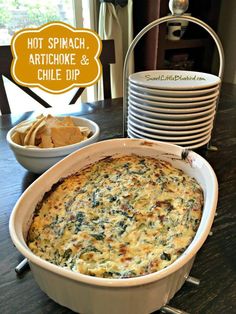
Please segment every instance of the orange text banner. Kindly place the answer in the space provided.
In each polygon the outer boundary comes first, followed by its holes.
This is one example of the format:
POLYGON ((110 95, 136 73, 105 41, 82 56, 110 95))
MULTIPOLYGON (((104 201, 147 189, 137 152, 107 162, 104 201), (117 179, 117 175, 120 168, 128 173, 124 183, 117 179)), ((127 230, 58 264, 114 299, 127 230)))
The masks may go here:
POLYGON ((88 29, 76 29, 62 22, 53 22, 34 29, 23 29, 14 35, 11 46, 13 57, 11 72, 14 79, 18 84, 29 87, 39 87, 48 92, 53 93, 63 93, 74 87, 86 87, 95 84, 101 75, 101 64, 99 58, 102 48, 102 44, 100 39, 96 32, 88 29))

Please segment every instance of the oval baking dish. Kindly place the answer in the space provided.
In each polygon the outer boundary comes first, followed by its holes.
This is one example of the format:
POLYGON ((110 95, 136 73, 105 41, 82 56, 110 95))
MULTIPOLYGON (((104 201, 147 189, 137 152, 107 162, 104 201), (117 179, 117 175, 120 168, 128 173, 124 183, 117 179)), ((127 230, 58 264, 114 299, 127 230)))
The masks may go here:
POLYGON ((56 302, 73 310, 80 313, 116 314, 149 313, 154 311, 166 304, 183 285, 191 269, 196 254, 208 236, 214 217, 218 195, 218 186, 215 174, 211 167, 205 159, 193 152, 185 153, 183 148, 171 144, 154 141, 148 141, 140 139, 114 139, 92 144, 73 153, 48 170, 33 183, 23 194, 15 206, 11 215, 9 226, 12 239, 18 250, 28 259, 36 281, 43 291, 56 302), (181 169, 189 175, 195 178, 202 187, 204 194, 204 204, 202 218, 195 237, 184 253, 172 264, 160 271, 143 276, 124 279, 111 279, 88 276, 65 269, 52 264, 38 257, 31 252, 26 243, 26 239, 28 231, 36 205, 47 191, 60 179, 69 175, 107 156, 119 156, 128 154, 134 154, 142 156, 148 156, 168 161, 175 167, 181 169))

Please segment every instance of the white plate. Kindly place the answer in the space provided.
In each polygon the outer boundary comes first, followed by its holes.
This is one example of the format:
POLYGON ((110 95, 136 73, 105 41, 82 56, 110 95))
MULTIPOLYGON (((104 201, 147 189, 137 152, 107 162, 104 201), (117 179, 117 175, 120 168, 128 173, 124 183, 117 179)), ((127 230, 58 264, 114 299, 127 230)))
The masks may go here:
POLYGON ((186 126, 190 125, 194 125, 198 123, 210 121, 215 115, 215 111, 208 115, 208 116, 195 119, 180 121, 182 120, 173 120, 163 119, 159 119, 156 117, 151 117, 145 116, 136 111, 135 112, 136 108, 131 108, 133 107, 129 106, 128 112, 142 120, 163 125, 179 126, 182 125, 186 126))
POLYGON ((128 129, 141 135, 145 136, 159 140, 172 141, 170 142, 177 141, 186 141, 198 139, 211 134, 212 127, 206 131, 192 135, 182 136, 165 136, 157 134, 153 134, 151 129, 151 132, 142 130, 132 125, 131 121, 129 121, 128 124, 128 129))
POLYGON ((207 117, 214 112, 215 112, 215 108, 211 109, 201 112, 186 114, 175 114, 159 113, 151 111, 138 108, 135 106, 131 104, 129 104, 129 108, 130 107, 136 112, 137 112, 146 117, 156 118, 166 120, 164 119, 171 120, 175 120, 182 121, 189 120, 193 120, 198 117, 204 116, 207 117))
POLYGON ((134 73, 129 76, 129 80, 134 83, 141 86, 150 88, 154 88, 170 90, 191 90, 207 88, 213 87, 221 82, 220 78, 214 75, 206 73, 200 72, 189 71, 173 70, 154 70, 148 71, 138 72, 134 73))
MULTIPOLYGON (((189 149, 193 149, 198 148, 203 146, 209 142, 211 137, 209 137, 211 136, 207 137, 204 139, 200 139, 202 140, 196 143, 195 143, 183 144, 185 143, 179 144, 178 142, 174 144, 178 145, 182 145, 182 146, 187 148, 189 149)), ((137 134, 136 134, 130 130, 128 130, 127 133, 130 138, 144 138, 149 139, 149 138, 141 136, 137 134)))
POLYGON ((206 139, 210 140, 211 136, 211 133, 209 133, 206 135, 202 137, 196 139, 183 141, 179 140, 170 140, 162 139, 157 136, 151 136, 147 134, 142 134, 139 132, 135 130, 135 131, 130 128, 129 127, 127 132, 132 133, 135 137, 149 139, 160 141, 164 141, 170 143, 178 145, 190 145, 205 141, 206 139))
POLYGON ((188 113, 188 114, 196 112, 202 112, 209 109, 217 107, 216 106, 216 102, 211 103, 210 105, 194 108, 180 108, 182 109, 176 108, 161 108, 146 104, 142 104, 137 101, 132 101, 130 97, 129 99, 129 104, 142 109, 151 111, 155 112, 168 113, 175 113, 179 114, 184 113, 182 114, 188 113))
POLYGON ((128 135, 130 132, 134 137, 139 138, 152 139, 150 140, 164 141, 169 143, 183 146, 184 145, 192 145, 198 143, 200 143, 206 140, 206 139, 210 140, 211 137, 210 134, 207 135, 201 138, 192 140, 184 141, 177 141, 165 140, 157 139, 157 137, 152 137, 148 135, 143 135, 138 132, 139 131, 134 131, 129 128, 127 131, 128 135))
MULTIPOLYGON (((148 122, 141 119, 140 116, 135 114, 130 111, 129 110, 128 118, 130 118, 131 117, 133 121, 134 121, 140 125, 151 128, 165 130, 181 131, 185 130, 189 131, 190 130, 199 129, 205 126, 210 126, 208 125, 213 124, 214 119, 214 115, 211 119, 204 122, 202 122, 194 124, 186 125, 186 123, 183 125, 175 125, 175 121, 168 121, 172 124, 170 125, 167 124, 167 125, 159 123, 157 119, 150 119, 155 121, 151 122, 148 122)), ((163 120, 160 121, 163 122, 163 120)))
POLYGON ((130 95, 129 98, 136 102, 137 101, 140 103, 151 104, 152 106, 168 108, 180 108, 178 109, 184 108, 188 108, 205 106, 217 101, 218 97, 211 99, 199 102, 184 102, 180 103, 160 102, 144 101, 134 96, 130 95))
POLYGON ((190 131, 191 132, 185 131, 166 131, 148 128, 135 124, 130 118, 128 122, 128 127, 132 129, 131 130, 139 132, 145 132, 146 134, 151 136, 156 135, 161 138, 163 135, 162 139, 167 140, 186 140, 198 138, 208 134, 212 129, 214 127, 211 125, 206 127, 201 129, 202 130, 195 130, 195 134, 190 131))
POLYGON ((189 97, 193 96, 193 97, 201 95, 206 95, 212 93, 213 93, 218 90, 219 90, 219 85, 209 88, 197 90, 183 90, 185 91, 177 90, 163 90, 155 88, 149 88, 138 85, 129 81, 129 89, 137 92, 142 93, 149 95, 154 95, 174 97, 189 97))
POLYGON ((190 144, 184 145, 186 148, 191 149, 195 149, 203 146, 207 144, 207 142, 208 144, 211 138, 211 136, 210 136, 204 139, 200 142, 194 144, 190 144))
POLYGON ((138 129, 153 133, 157 134, 168 135, 181 135, 198 134, 211 129, 213 128, 213 125, 214 124, 210 123, 206 126, 200 128, 189 130, 167 130, 163 130, 155 127, 155 128, 144 126, 146 125, 139 124, 141 123, 131 116, 130 115, 128 121, 129 125, 133 126, 138 129))
POLYGON ((132 97, 136 98, 143 102, 147 102, 145 101, 152 102, 169 102, 174 103, 178 102, 182 103, 189 102, 195 102, 207 100, 211 99, 211 100, 219 95, 219 90, 204 96, 190 97, 177 97, 179 98, 173 97, 166 97, 154 96, 141 93, 130 89, 129 91, 129 95, 132 95, 132 97))

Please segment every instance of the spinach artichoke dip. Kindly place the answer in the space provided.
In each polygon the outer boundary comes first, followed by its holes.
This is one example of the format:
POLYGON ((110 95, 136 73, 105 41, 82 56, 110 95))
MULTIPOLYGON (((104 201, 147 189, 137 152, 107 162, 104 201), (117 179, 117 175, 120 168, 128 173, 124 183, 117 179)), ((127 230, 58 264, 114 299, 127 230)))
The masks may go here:
POLYGON ((201 217, 203 202, 203 192, 196 180, 187 175, 182 171, 173 167, 170 163, 152 158, 132 155, 116 158, 106 158, 60 181, 46 194, 36 209, 28 235, 28 246, 36 255, 56 265, 84 274, 106 278, 127 278, 149 274, 162 269, 175 261, 190 244, 197 230, 201 217))

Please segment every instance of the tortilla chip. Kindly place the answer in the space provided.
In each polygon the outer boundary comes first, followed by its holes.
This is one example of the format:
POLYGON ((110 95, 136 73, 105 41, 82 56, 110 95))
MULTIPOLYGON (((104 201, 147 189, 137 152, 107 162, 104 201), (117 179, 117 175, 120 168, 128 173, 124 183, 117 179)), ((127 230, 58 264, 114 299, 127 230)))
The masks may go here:
POLYGON ((24 133, 25 133, 30 129, 34 122, 35 121, 23 121, 17 125, 15 129, 15 132, 24 133))
POLYGON ((65 118, 64 116, 63 123, 66 127, 67 126, 75 126, 75 125, 72 118, 70 116, 66 116, 65 118))
POLYGON ((41 137, 41 141, 39 145, 38 146, 38 147, 43 148, 53 148, 54 146, 52 142, 51 136, 49 135, 43 134, 41 137))
POLYGON ((24 121, 19 124, 16 129, 12 136, 12 140, 16 143, 23 146, 31 147, 50 148, 64 146, 73 144, 81 141, 88 138, 88 137, 91 132, 91 130, 86 127, 80 127, 75 125, 72 117, 68 116, 58 119, 50 115, 45 116, 40 114, 35 121, 24 121))
POLYGON ((79 127, 82 134, 83 134, 84 138, 86 138, 87 139, 91 132, 91 130, 89 128, 85 127, 79 127))
POLYGON ((36 146, 36 138, 37 134, 40 130, 41 129, 45 126, 46 123, 44 118, 40 119, 42 120, 35 128, 32 132, 28 142, 28 145, 31 145, 36 146))
POLYGON ((21 140, 21 141, 22 144, 20 145, 24 145, 24 139, 27 133, 19 133, 21 140))
POLYGON ((23 145, 22 144, 20 133, 16 132, 11 136, 12 141, 17 144, 19 145, 23 145))
POLYGON ((33 123, 31 127, 27 133, 24 139, 24 143, 25 147, 27 145, 31 145, 30 142, 31 136, 33 132, 37 127, 45 118, 46 117, 42 117, 42 118, 37 120, 33 123))
POLYGON ((83 141, 83 136, 80 131, 78 127, 66 126, 65 127, 55 128, 51 128, 51 136, 54 147, 58 147, 72 144, 80 142, 82 139, 83 141))
POLYGON ((45 120, 45 124, 42 128, 41 127, 37 133, 35 141, 35 143, 38 147, 45 148, 50 148, 54 147, 54 146, 51 139, 51 130, 47 125, 45 120))
POLYGON ((50 128, 55 127, 60 127, 64 125, 63 122, 56 118, 50 115, 49 114, 46 118, 46 122, 48 127, 50 128))

